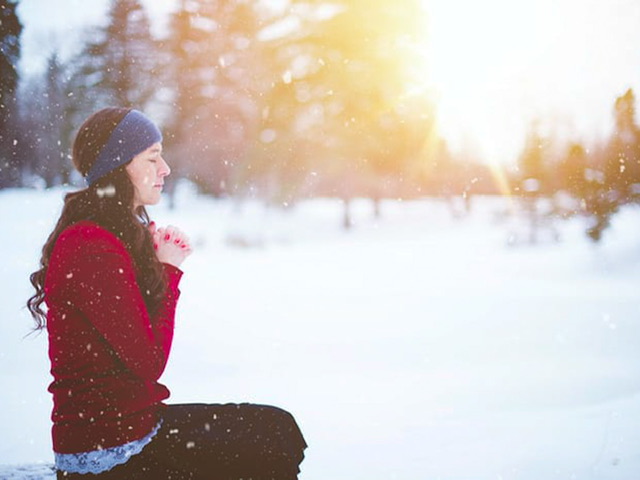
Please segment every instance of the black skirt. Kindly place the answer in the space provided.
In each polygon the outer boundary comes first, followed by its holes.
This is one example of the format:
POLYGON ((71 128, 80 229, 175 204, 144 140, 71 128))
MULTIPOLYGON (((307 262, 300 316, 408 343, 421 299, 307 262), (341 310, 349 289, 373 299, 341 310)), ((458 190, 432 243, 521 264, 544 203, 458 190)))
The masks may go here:
POLYGON ((249 404, 184 404, 167 406, 162 413, 162 426, 151 442, 138 454, 131 457, 127 462, 101 474, 80 474, 58 471, 57 479, 102 479, 207 480, 296 480, 307 445, 292 415, 277 407, 249 404))

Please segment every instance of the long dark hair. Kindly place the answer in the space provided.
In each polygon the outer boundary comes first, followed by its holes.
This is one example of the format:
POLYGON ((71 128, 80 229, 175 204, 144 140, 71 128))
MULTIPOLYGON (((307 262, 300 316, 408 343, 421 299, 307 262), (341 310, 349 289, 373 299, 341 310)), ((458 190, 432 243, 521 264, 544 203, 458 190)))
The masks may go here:
MULTIPOLYGON (((162 301, 166 287, 162 265, 157 259, 153 246, 153 241, 148 229, 149 216, 143 205, 134 210, 133 203, 135 191, 124 164, 101 178, 92 185, 82 190, 66 194, 61 215, 43 247, 40 263, 40 269, 31 274, 30 280, 36 291, 34 295, 27 300, 27 307, 35 321, 37 331, 46 327, 46 313, 42 306, 45 300, 44 283, 52 251, 59 236, 67 227, 82 220, 89 220, 112 232, 123 242, 133 259, 136 269, 138 285, 150 314, 156 313, 162 301)), ((81 126, 74 141, 72 156, 74 166, 83 176, 87 174, 101 150, 118 124, 131 109, 110 107, 94 113, 81 126)))

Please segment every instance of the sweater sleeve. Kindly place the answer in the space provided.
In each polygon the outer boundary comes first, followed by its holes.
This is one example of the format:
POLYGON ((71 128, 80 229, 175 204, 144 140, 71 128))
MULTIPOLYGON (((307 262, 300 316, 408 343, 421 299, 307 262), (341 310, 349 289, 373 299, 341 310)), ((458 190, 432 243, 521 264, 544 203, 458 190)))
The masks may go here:
POLYGON ((66 271, 60 270, 58 281, 63 282, 71 305, 82 313, 110 346, 122 363, 137 376, 153 382, 160 377, 167 363, 173 337, 175 312, 179 293, 178 284, 182 274, 179 269, 170 265, 164 265, 167 282, 166 296, 157 314, 150 316, 136 280, 136 274, 131 257, 122 242, 111 233, 97 226, 91 225, 73 229, 66 235, 61 235, 56 246, 66 271))

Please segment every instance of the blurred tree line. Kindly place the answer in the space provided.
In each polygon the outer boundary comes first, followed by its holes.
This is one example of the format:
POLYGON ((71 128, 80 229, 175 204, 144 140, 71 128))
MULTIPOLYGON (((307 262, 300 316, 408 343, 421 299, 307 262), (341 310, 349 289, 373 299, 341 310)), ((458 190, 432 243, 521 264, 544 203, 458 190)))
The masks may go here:
POLYGON ((591 220, 586 234, 595 242, 600 240, 612 217, 623 205, 640 204, 640 129, 636 120, 636 97, 631 88, 614 100, 612 111, 614 126, 612 134, 604 141, 587 145, 579 141, 559 142, 550 135, 543 135, 537 121, 532 124, 516 169, 511 176, 511 187, 520 198, 534 221, 539 220, 542 213, 534 211, 540 199, 551 199, 554 210, 550 213, 561 216, 584 215, 591 220))
POLYGON ((455 161, 437 132, 436 111, 430 91, 411 87, 425 85, 423 56, 425 16, 420 0, 329 0, 291 0, 280 4, 242 0, 178 0, 162 39, 153 36, 148 15, 139 0, 111 0, 106 23, 85 30, 76 54, 64 56, 54 49, 49 56, 44 74, 20 78, 15 67, 19 58, 20 23, 16 14, 16 1, 0 0, 17 28, 3 21, 1 35, 17 46, 14 52, 2 49, 3 58, 13 69, 2 70, 3 78, 12 72, 11 85, 2 88, 3 98, 11 96, 15 115, 1 129, 9 141, 22 135, 0 182, 0 187, 27 185, 39 182, 47 186, 82 182, 71 169, 70 144, 78 126, 91 112, 108 105, 130 106, 147 112, 163 126, 165 150, 175 172, 170 179, 189 178, 204 192, 217 196, 255 196, 277 204, 292 204, 299 198, 322 195, 340 197, 347 201, 354 196, 407 198, 427 194, 462 192, 478 174, 487 176, 486 189, 491 190, 490 180, 482 168, 455 161))
MULTIPOLYGON (((166 34, 159 38, 152 34, 149 17, 139 0, 111 0, 106 24, 86 29, 76 53, 62 57, 54 48, 41 75, 21 77, 17 68, 22 27, 16 12, 17 0, 0 0, 0 188, 35 185, 82 184, 70 164, 70 145, 78 125, 92 112, 107 105, 129 106, 145 111, 162 125, 165 134, 164 147, 173 171, 168 189, 171 194, 178 178, 187 178, 196 183, 201 191, 215 196, 257 197, 278 205, 290 205, 307 196, 341 197, 345 203, 345 225, 349 225, 348 210, 350 198, 410 198, 435 194, 469 208, 472 195, 503 193, 488 166, 474 159, 452 154, 437 130, 437 109, 424 77, 425 13, 421 0, 290 0, 282 3, 242 0, 179 0, 169 20, 166 34)), ((616 130, 607 144, 590 150, 579 143, 567 146, 563 156, 546 150, 546 139, 533 127, 518 163, 508 174, 509 188, 532 206, 541 197, 550 197, 562 192, 578 200, 574 212, 591 216, 595 221, 588 234, 597 241, 620 205, 638 201, 640 178, 639 136, 632 90, 615 101, 616 130)))

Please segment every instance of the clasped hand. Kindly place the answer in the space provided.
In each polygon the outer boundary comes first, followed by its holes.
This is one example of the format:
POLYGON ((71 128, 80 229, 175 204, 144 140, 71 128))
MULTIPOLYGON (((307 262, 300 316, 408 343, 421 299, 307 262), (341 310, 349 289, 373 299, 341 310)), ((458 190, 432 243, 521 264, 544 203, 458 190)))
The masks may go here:
POLYGON ((149 230, 152 236, 154 247, 158 260, 163 263, 168 263, 178 268, 182 263, 192 252, 191 244, 187 235, 182 231, 176 227, 170 225, 165 228, 164 227, 156 228, 156 224, 152 222, 149 226, 149 230))

